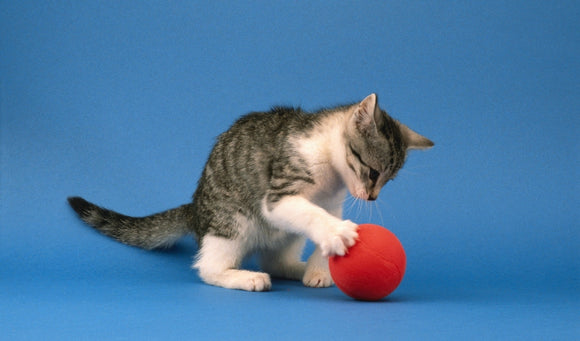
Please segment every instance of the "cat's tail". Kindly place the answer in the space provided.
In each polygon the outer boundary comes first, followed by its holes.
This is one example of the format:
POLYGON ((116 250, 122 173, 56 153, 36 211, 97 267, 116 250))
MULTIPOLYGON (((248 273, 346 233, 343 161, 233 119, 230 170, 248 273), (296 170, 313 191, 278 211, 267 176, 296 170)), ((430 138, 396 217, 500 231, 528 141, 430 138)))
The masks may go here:
POLYGON ((138 247, 149 250, 162 247, 168 247, 184 235, 191 232, 188 228, 189 223, 191 223, 193 217, 191 204, 184 205, 177 208, 149 216, 140 218, 126 216, 110 210, 105 209, 91 203, 80 197, 69 197, 68 201, 70 205, 78 214, 82 220, 100 232, 122 243, 138 247))

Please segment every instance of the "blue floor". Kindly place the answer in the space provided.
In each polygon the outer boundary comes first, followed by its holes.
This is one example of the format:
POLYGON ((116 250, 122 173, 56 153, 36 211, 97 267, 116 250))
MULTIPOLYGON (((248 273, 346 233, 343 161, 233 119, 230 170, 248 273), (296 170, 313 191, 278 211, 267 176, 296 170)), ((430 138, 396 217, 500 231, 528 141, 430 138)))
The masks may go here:
POLYGON ((424 285, 407 277, 393 295, 379 302, 361 302, 352 300, 335 288, 321 289, 304 288, 299 282, 274 280, 272 292, 254 293, 228 290, 205 285, 185 266, 193 249, 192 243, 182 242, 173 250, 150 254, 134 249, 111 245, 110 249, 117 249, 116 256, 126 256, 131 261, 111 260, 105 255, 100 255, 101 261, 87 260, 64 261, 65 265, 45 268, 43 274, 33 273, 41 269, 31 269, 28 275, 23 273, 17 278, 3 279, 1 292, 3 340, 66 339, 186 339, 210 340, 269 339, 292 340, 299 338, 377 340, 391 339, 492 340, 574 340, 579 336, 578 309, 580 302, 577 288, 545 285, 528 286, 515 283, 511 286, 480 283, 455 283, 453 278, 437 278, 443 283, 424 285))
POLYGON ((578 1, 354 2, 212 2, 143 0, 82 2, 0 1, 0 340, 580 340, 580 148, 580 26, 578 1), (257 294, 205 286, 190 267, 197 245, 190 239, 182 239, 172 250, 148 252, 118 244, 83 225, 68 206, 65 198, 74 194, 129 215, 142 216, 188 203, 215 138, 242 114, 279 105, 296 105, 308 110, 360 100, 372 92, 378 93, 380 106, 437 144, 429 151, 412 153, 396 180, 387 184, 376 203, 345 202, 345 217, 359 223, 373 223, 387 227, 399 237, 407 253, 407 272, 399 288, 384 301, 369 303, 353 301, 336 288, 309 289, 296 282, 275 280, 272 291, 257 294))

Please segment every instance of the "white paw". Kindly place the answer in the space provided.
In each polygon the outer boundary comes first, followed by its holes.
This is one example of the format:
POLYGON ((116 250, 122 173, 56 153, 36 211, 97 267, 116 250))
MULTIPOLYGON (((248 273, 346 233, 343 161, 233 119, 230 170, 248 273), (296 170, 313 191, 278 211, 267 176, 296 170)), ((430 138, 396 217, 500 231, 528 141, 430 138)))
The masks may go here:
POLYGON ((307 271, 303 279, 303 284, 308 287, 319 288, 324 288, 329 287, 333 285, 333 281, 329 272, 321 269, 316 269, 311 271, 307 271))
POLYGON ((354 245, 358 236, 357 229, 358 225, 349 220, 345 220, 333 227, 327 239, 320 244, 321 251, 323 256, 332 256, 336 255, 341 256, 345 255, 348 248, 354 245))
POLYGON ((270 277, 267 273, 249 271, 245 270, 231 269, 221 272, 211 272, 200 269, 200 276, 204 282, 208 284, 222 287, 230 289, 236 289, 250 291, 268 291, 271 287, 271 282, 270 277))
POLYGON ((248 291, 267 291, 271 289, 271 282, 270 277, 267 273, 252 272, 243 273, 245 278, 241 279, 239 283, 240 285, 240 289, 248 291))

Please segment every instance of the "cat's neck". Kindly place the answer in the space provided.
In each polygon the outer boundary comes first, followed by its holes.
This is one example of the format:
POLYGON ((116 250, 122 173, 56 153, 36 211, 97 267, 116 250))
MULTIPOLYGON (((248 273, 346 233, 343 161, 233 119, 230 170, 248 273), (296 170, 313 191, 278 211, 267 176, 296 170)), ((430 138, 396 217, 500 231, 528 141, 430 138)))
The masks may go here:
POLYGON ((314 201, 324 201, 328 203, 320 206, 340 206, 344 200, 346 193, 346 185, 343 179, 343 174, 348 166, 345 159, 346 152, 345 131, 349 114, 349 109, 342 110, 324 114, 319 123, 307 135, 294 139, 294 144, 297 150, 302 156, 308 165, 313 176, 316 184, 312 189, 310 195, 314 201))
POLYGON ((319 123, 312 128, 305 136, 301 136, 294 139, 293 143, 296 148, 309 164, 313 165, 326 164, 337 170, 341 169, 346 166, 345 155, 345 135, 348 117, 351 109, 344 109, 346 110, 335 111, 331 113, 325 113, 320 119, 319 123))

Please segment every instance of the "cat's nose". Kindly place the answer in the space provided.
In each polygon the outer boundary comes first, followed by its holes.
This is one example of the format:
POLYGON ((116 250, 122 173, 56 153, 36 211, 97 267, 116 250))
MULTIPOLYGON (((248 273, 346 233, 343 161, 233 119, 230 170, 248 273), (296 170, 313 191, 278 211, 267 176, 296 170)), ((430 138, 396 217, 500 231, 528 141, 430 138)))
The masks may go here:
POLYGON ((377 195, 373 194, 369 194, 368 199, 366 200, 371 201, 375 201, 377 199, 377 195))

